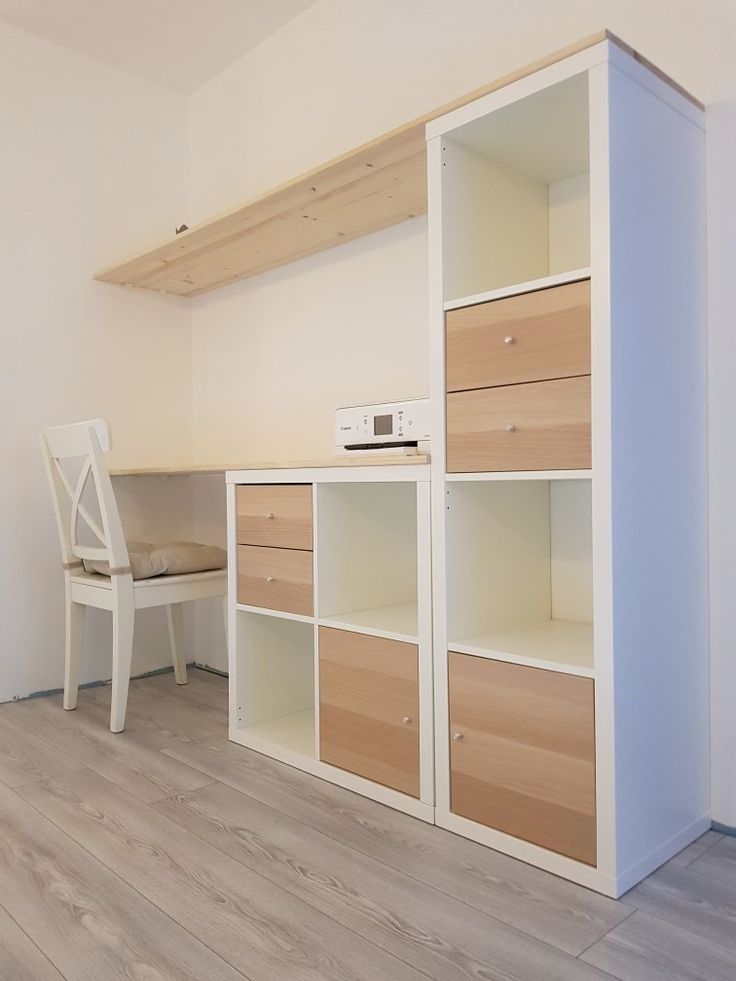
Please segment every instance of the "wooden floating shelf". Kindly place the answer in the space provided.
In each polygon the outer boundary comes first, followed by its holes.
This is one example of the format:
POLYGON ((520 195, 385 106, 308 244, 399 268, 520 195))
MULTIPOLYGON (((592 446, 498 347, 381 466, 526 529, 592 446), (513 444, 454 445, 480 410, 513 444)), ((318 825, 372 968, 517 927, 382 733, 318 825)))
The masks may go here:
POLYGON ((192 297, 269 270, 426 213, 427 205, 425 127, 429 121, 605 40, 613 41, 643 62, 648 63, 608 31, 601 31, 466 95, 298 177, 237 208, 186 231, 162 245, 95 275, 95 280, 192 297))

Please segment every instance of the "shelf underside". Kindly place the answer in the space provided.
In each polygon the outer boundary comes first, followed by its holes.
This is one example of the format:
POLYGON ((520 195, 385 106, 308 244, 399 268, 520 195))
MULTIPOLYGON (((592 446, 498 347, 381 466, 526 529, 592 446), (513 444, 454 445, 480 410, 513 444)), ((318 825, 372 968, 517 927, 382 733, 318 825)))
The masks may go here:
POLYGON ((494 81, 290 181, 241 206, 190 229, 162 245, 95 275, 97 280, 192 297, 404 221, 427 211, 427 189, 425 125, 432 120, 607 39, 630 50, 606 30, 600 32, 494 81))
POLYGON ((448 649, 462 653, 478 654, 492 658, 589 677, 593 676, 594 659, 593 652, 593 624, 559 620, 549 620, 488 631, 483 634, 450 641, 448 649))

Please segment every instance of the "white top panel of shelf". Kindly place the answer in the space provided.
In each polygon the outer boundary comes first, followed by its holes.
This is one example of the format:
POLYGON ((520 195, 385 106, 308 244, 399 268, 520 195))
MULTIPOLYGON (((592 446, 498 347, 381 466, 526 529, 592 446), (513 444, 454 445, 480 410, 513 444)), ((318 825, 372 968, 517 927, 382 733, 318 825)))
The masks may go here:
POLYGON ((268 468, 253 467, 226 471, 227 484, 284 483, 373 482, 410 482, 429 481, 430 469, 427 456, 396 457, 372 458, 368 460, 349 458, 344 464, 341 458, 317 464, 274 465, 268 468))
POLYGON ((584 280, 590 278, 591 272, 589 266, 532 280, 472 295, 449 300, 444 303, 444 310, 448 311, 524 294, 584 280))

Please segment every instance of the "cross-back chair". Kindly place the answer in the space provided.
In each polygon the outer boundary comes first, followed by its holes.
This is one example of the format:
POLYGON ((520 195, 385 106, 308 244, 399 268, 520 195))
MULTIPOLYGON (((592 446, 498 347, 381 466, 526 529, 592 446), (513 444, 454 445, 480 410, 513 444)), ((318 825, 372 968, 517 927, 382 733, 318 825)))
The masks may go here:
POLYGON ((111 447, 108 426, 101 418, 48 429, 42 433, 41 442, 51 489, 64 569, 66 609, 65 673, 63 707, 67 710, 76 709, 80 658, 83 642, 86 606, 111 611, 113 626, 111 732, 121 732, 124 728, 132 660, 135 610, 166 605, 169 637, 176 683, 182 685, 188 681, 183 642, 182 604, 187 601, 222 596, 226 594, 226 570, 218 570, 133 580, 128 550, 110 476, 103 456, 111 447), (83 560, 109 562, 109 576, 85 571, 83 560))

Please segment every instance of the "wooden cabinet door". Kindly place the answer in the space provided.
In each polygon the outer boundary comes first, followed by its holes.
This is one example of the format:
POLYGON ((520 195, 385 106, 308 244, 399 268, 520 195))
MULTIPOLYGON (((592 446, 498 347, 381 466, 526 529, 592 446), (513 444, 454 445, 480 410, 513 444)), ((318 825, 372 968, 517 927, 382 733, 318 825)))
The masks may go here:
POLYGON ((591 462, 590 376, 447 394, 447 472, 515 471, 555 469, 588 469, 591 462))
POLYGON ((313 552, 279 548, 238 545, 238 603, 310 616, 313 612, 313 552))
POLYGON ((313 546, 312 515, 312 485, 242 485, 237 487, 237 539, 239 544, 311 550, 313 546))
POLYGON ((419 797, 419 742, 418 649, 416 645, 333 628, 319 627, 320 759, 348 771, 415 797, 419 797))
POLYGON ((594 682, 590 679, 451 652, 449 656, 451 812, 591 865, 596 865, 594 682))
POLYGON ((590 281, 586 280, 451 311, 446 314, 446 383, 448 392, 460 391, 590 374, 590 281))

